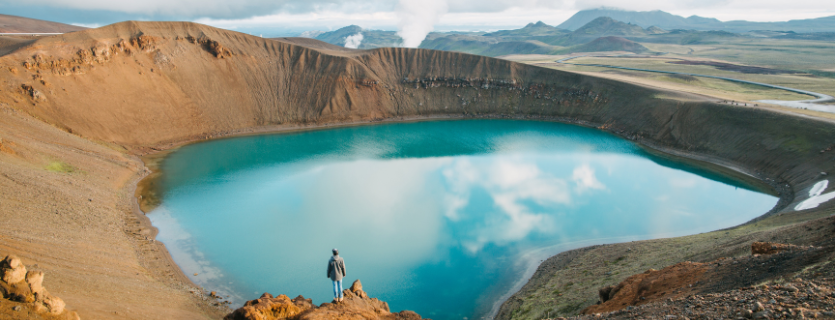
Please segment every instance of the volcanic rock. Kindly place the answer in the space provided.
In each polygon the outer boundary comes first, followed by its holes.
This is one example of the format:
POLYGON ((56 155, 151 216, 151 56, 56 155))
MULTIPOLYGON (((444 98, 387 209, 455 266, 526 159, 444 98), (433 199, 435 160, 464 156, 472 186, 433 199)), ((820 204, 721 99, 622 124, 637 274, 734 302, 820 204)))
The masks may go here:
POLYGON ((680 288, 697 281, 707 268, 706 264, 687 261, 659 270, 650 269, 643 273, 631 276, 619 284, 613 287, 606 287, 599 290, 601 304, 590 306, 583 310, 581 314, 593 314, 618 310, 628 305, 637 305, 652 301, 663 299, 668 293, 671 288, 680 288))
POLYGON ((375 298, 369 298, 362 288, 361 283, 357 279, 350 288, 343 291, 345 300, 341 302, 323 303, 318 307, 313 304, 311 299, 306 299, 301 295, 291 300, 285 295, 279 295, 274 298, 268 293, 263 294, 259 299, 247 301, 243 307, 236 310, 224 317, 225 320, 318 320, 331 319, 358 320, 362 319, 411 320, 423 319, 416 313, 411 311, 402 311, 398 313, 391 313, 388 304, 375 298))
POLYGON ((351 288, 350 286, 350 291, 355 292, 359 290, 360 292, 362 289, 362 285, 359 279, 357 279, 357 280, 353 282, 351 288))
POLYGON ((56 315, 63 313, 65 308, 65 302, 61 299, 57 297, 50 295, 47 293, 45 297, 41 303, 46 307, 47 312, 51 314, 56 315))
POLYGON ((0 271, 3 275, 2 281, 0 281, 0 296, 13 301, 29 304, 30 308, 37 313, 58 316, 62 319, 81 319, 74 311, 65 311, 66 303, 60 298, 52 295, 43 287, 44 273, 40 271, 26 271, 26 267, 22 263, 19 258, 13 255, 8 255, 0 264, 0 271))
POLYGON ((29 287, 31 292, 37 297, 45 292, 45 290, 42 284, 44 276, 43 272, 39 271, 29 271, 26 275, 26 282, 29 287))
POLYGON ((13 255, 9 255, 4 259, 0 265, 0 272, 2 272, 2 280, 9 284, 14 284, 20 282, 24 280, 26 275, 26 268, 22 264, 19 258, 13 255))
POLYGON ((777 253, 787 251, 798 249, 806 249, 806 248, 794 245, 777 243, 767 242, 753 242, 751 246, 751 254, 759 254, 768 255, 777 253))
POLYGON ((270 294, 266 293, 260 298, 255 300, 247 301, 243 307, 236 310, 225 317, 224 320, 263 320, 286 319, 291 319, 303 312, 309 309, 305 304, 298 305, 286 295, 280 295, 274 298, 270 294))

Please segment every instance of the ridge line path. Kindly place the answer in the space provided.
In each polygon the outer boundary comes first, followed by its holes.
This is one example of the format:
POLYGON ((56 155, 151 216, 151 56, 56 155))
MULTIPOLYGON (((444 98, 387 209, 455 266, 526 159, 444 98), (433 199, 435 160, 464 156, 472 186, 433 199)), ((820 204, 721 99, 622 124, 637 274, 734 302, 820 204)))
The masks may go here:
POLYGON ((775 85, 731 78, 716 76, 688 73, 625 67, 609 65, 595 64, 570 63, 566 61, 582 57, 586 57, 586 55, 581 56, 573 56, 554 61, 558 63, 570 65, 588 66, 608 68, 648 72, 684 75, 724 80, 728 81, 755 85, 797 93, 816 97, 816 99, 795 101, 779 100, 756 100, 759 102, 773 104, 800 109, 805 109, 831 113, 835 113, 835 106, 820 105, 816 103, 835 102, 835 97, 820 93, 798 89, 775 85))

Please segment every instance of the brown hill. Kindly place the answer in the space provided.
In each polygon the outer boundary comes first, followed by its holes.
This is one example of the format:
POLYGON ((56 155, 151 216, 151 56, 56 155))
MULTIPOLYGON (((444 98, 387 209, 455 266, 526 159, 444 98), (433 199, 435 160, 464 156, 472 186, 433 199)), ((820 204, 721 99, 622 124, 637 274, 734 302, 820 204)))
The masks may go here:
MULTIPOLYGON (((405 48, 348 50, 297 39, 270 40, 192 23, 158 22, 127 22, 9 45, 0 59, 0 199, 0 255, 17 254, 23 262, 50 271, 47 285, 83 318, 190 319, 218 318, 227 313, 214 300, 206 298, 183 276, 160 243, 153 241, 156 231, 136 206, 135 183, 148 174, 145 164, 136 157, 192 141, 240 133, 274 131, 328 125, 404 119, 494 117, 551 120, 597 127, 650 148, 687 158, 715 170, 749 181, 782 198, 773 213, 792 214, 793 205, 803 200, 821 171, 831 171, 831 123, 758 109, 712 103, 701 98, 469 54, 405 48)), ((513 303, 502 309, 512 313, 513 303)))
POLYGON ((48 21, 16 16, 0 14, 0 33, 64 33, 78 31, 87 29, 88 28, 78 26, 48 21))

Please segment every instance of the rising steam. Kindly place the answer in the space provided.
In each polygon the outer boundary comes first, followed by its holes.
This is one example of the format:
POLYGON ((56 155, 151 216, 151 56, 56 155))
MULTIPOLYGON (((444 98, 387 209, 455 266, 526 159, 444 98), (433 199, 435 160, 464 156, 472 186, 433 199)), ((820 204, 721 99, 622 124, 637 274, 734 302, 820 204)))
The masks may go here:
POLYGON ((400 0, 397 9, 397 13, 399 20, 397 33, 403 40, 404 47, 418 47, 425 38, 429 32, 433 31, 435 24, 439 21, 440 17, 448 11, 448 7, 447 0, 400 0))
POLYGON ((360 45, 364 37, 362 33, 359 33, 346 37, 344 47, 348 48, 357 49, 360 45))

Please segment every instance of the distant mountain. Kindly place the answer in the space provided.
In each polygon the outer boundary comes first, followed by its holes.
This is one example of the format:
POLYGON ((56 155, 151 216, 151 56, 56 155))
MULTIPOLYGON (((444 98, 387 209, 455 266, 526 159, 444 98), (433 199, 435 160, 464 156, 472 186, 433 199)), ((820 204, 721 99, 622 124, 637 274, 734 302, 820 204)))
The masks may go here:
POLYGON ((493 37, 542 37, 555 36, 571 32, 568 30, 562 29, 552 26, 546 24, 541 21, 534 23, 530 23, 521 29, 507 30, 502 30, 485 34, 482 36, 493 37))
MULTIPOLYGON (((595 18, 572 31, 548 25, 542 22, 531 23, 519 29, 490 32, 433 32, 421 43, 420 48, 462 52, 490 56, 497 56, 513 54, 558 54, 584 52, 625 51, 638 53, 649 52, 648 48, 639 43, 659 43, 689 45, 698 44, 713 44, 748 38, 798 39, 828 41, 835 39, 835 33, 797 33, 789 31, 756 31, 741 33, 734 33, 726 31, 702 31, 689 29, 673 28, 669 31, 657 26, 643 27, 639 24, 622 22, 606 16, 595 18)), ((358 26, 349 26, 334 31, 316 34, 315 38, 339 46, 344 46, 347 38, 360 34, 364 35, 359 49, 382 47, 400 46, 403 40, 393 31, 365 30, 358 26)), ((678 19, 689 21, 719 21, 714 19, 698 18, 683 18, 654 10, 653 15, 671 21, 678 19)))
POLYGON ((0 33, 64 33, 83 30, 88 28, 83 27, 60 23, 17 16, 7 15, 0 14, 0 33))
POLYGON ((435 37, 426 40, 421 44, 420 48, 450 51, 456 51, 489 56, 496 56, 519 53, 534 54, 551 54, 562 47, 549 45, 540 41, 534 40, 520 40, 500 41, 493 37, 488 37, 480 35, 462 35, 458 34, 439 37, 435 37))
POLYGON ((637 25, 620 22, 608 17, 598 17, 572 32, 559 37, 543 41, 549 44, 564 46, 573 46, 587 43, 598 38, 615 36, 624 38, 643 37, 652 34, 663 33, 663 30, 657 29, 653 29, 653 31, 649 31, 637 25))
POLYGON ((599 17, 589 22, 583 26, 577 29, 572 33, 576 35, 605 36, 609 35, 634 36, 646 35, 647 33, 642 27, 634 24, 630 24, 615 20, 608 17, 599 17))
POLYGON ((562 54, 584 52, 597 52, 620 51, 624 51, 636 53, 642 53, 650 51, 648 48, 638 43, 621 37, 608 36, 604 37, 598 38, 588 43, 567 48, 558 51, 555 53, 562 54))
POLYGON ((367 30, 355 25, 350 25, 331 32, 326 32, 316 35, 315 39, 340 46, 345 46, 346 40, 349 36, 353 36, 362 33, 363 37, 358 49, 366 49, 382 47, 396 47, 402 45, 402 39, 393 31, 371 30, 367 30))
POLYGON ((645 29, 637 25, 625 23, 606 17, 600 17, 592 21, 572 32, 545 24, 540 22, 529 24, 523 28, 514 30, 505 30, 482 34, 461 34, 442 36, 438 34, 434 34, 421 44, 421 48, 455 51, 459 51, 490 56, 495 56, 511 54, 551 54, 563 52, 579 52, 583 50, 604 51, 621 51, 644 52, 648 49, 632 41, 623 38, 640 38, 667 33, 659 28, 645 29), (586 48, 581 45, 597 41, 586 48))
POLYGON ((659 10, 642 12, 600 8, 580 11, 557 27, 562 29, 575 30, 600 17, 608 17, 620 21, 637 25, 646 28, 653 26, 669 30, 678 29, 707 31, 712 30, 718 30, 738 33, 742 33, 754 30, 771 30, 794 31, 799 33, 822 32, 835 32, 835 16, 812 19, 794 20, 783 22, 753 22, 740 20, 723 22, 714 18, 708 18, 693 16, 686 18, 659 10))

